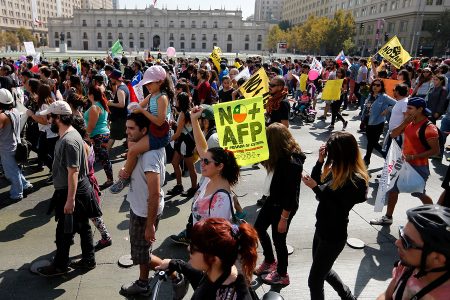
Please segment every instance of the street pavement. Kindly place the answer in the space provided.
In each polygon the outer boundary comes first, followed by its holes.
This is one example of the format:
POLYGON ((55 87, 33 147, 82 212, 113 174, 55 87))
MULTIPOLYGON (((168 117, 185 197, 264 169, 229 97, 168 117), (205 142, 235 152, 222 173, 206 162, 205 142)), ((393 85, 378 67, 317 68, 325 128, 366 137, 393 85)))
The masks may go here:
MULTIPOLYGON (((50 259, 54 253, 55 247, 54 239, 56 224, 52 216, 46 214, 53 187, 45 184, 48 169, 35 174, 28 166, 25 171, 27 177, 38 189, 22 201, 14 203, 7 201, 8 189, 5 179, 0 180, 0 299, 125 299, 119 293, 122 284, 136 280, 139 272, 138 267, 122 268, 117 265, 118 258, 129 253, 130 247, 128 238, 129 206, 125 196, 127 189, 116 196, 105 191, 103 197, 104 220, 113 238, 113 245, 96 253, 97 267, 89 272, 73 271, 60 278, 43 278, 33 274, 29 270, 31 263, 44 259, 50 259)), ((394 215, 394 223, 390 226, 371 226, 368 220, 382 215, 373 211, 377 185, 376 175, 381 173, 383 159, 375 153, 370 164, 371 179, 367 202, 356 206, 350 213, 349 236, 360 239, 366 243, 365 249, 357 250, 346 246, 334 265, 334 269, 359 299, 373 299, 386 289, 389 282, 394 261, 398 259, 394 242, 398 234, 396 228, 406 222, 405 210, 421 204, 420 200, 407 194, 401 194, 394 215)), ((288 243, 294 247, 294 252, 289 258, 290 285, 280 290, 284 299, 310 299, 307 282, 311 261, 311 250, 317 203, 312 191, 302 184, 300 195, 300 207, 292 222, 287 239, 288 243)), ((172 243, 168 237, 182 230, 190 212, 191 200, 178 196, 166 198, 166 204, 154 247, 154 254, 164 258, 188 258, 186 248, 172 243)), ((303 149, 312 151, 307 156, 304 168, 309 174, 317 158, 320 145, 328 138, 331 132, 327 128, 331 117, 324 121, 317 121, 311 125, 291 124, 290 130, 303 149)), ((259 210, 255 201, 260 198, 265 176, 264 168, 254 169, 250 167, 241 169, 241 179, 235 190, 239 197, 241 204, 248 213, 248 221, 253 223, 259 210)), ((442 190, 440 186, 447 167, 445 156, 442 162, 435 160, 430 161, 431 176, 427 184, 427 192, 436 202, 442 190)), ((366 141, 365 136, 356 132, 359 126, 357 111, 349 111, 346 119, 350 120, 347 130, 355 135, 364 154, 366 141)), ((159 299, 171 299, 171 285, 163 282, 159 299)), ((325 299, 339 299, 338 295, 325 282, 325 299)), ((78 235, 71 250, 71 257, 79 256, 81 250, 78 235)), ((115 175, 123 164, 123 159, 115 158, 113 164, 115 175)), ((98 165, 96 174, 100 183, 105 182, 105 174, 98 165)), ((271 288, 262 284, 256 291, 260 296, 271 288)), ((169 180, 164 188, 165 191, 173 187, 175 180, 169 180)), ((183 178, 184 188, 190 187, 189 178, 183 178)), ((113 149, 115 154, 120 153, 122 146, 118 145, 113 149)), ((334 130, 341 130, 342 123, 337 123, 334 130)), ((172 173, 172 166, 167 164, 167 172, 172 173)), ((99 233, 95 232, 94 241, 100 239, 99 233)), ((263 258, 259 248, 260 256, 258 262, 263 258)), ((188 295, 192 294, 191 287, 188 295)))

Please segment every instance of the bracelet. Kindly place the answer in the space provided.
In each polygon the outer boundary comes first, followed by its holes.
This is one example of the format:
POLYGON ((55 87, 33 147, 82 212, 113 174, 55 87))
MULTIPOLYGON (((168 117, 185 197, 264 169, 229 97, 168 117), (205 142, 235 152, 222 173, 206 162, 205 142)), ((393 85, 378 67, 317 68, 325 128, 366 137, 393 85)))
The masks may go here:
POLYGON ((289 217, 284 217, 282 214, 280 217, 282 218, 280 219, 289 220, 289 217))

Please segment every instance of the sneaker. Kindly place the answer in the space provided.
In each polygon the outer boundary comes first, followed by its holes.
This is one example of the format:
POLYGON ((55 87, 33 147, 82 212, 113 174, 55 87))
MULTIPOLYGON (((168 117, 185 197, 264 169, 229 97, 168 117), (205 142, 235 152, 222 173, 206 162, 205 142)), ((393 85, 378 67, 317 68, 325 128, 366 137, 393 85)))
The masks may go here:
POLYGON ((329 130, 333 130, 334 129, 334 125, 329 125, 328 128, 329 130))
POLYGON ((349 121, 344 121, 343 126, 343 130, 347 128, 348 122, 349 121))
POLYGON ((272 285, 283 285, 285 286, 290 284, 289 276, 287 272, 284 276, 283 276, 279 274, 278 273, 277 271, 273 271, 268 274, 264 276, 262 276, 262 281, 267 284, 272 285))
POLYGON ((257 267, 254 271, 253 273, 258 276, 276 271, 277 266, 277 262, 275 261, 272 263, 268 263, 264 261, 264 262, 257 267))
POLYGON ((169 237, 174 243, 186 245, 190 245, 190 241, 191 242, 189 238, 187 238, 185 229, 184 231, 183 229, 182 233, 181 231, 178 235, 172 235, 169 237))
POLYGON ((27 186, 23 188, 23 193, 24 197, 28 196, 30 194, 34 191, 34 186, 31 184, 27 185, 27 186))
POLYGON ((183 186, 180 184, 176 184, 178 185, 175 185, 172 189, 167 191, 167 194, 170 195, 176 195, 181 194, 184 190, 183 186))
POLYGON ((370 220, 370 224, 373 225, 391 225, 393 222, 393 218, 385 215, 380 218, 378 218, 370 220))
POLYGON ((37 274, 44 277, 51 277, 60 276, 65 274, 69 271, 67 269, 63 270, 56 267, 53 264, 48 266, 42 267, 37 269, 37 274))
POLYGON ((74 269, 84 269, 91 270, 95 268, 96 267, 96 263, 95 260, 88 261, 83 259, 79 259, 81 260, 73 261, 68 266, 74 269))
POLYGON ((50 176, 47 178, 45 182, 47 183, 45 184, 53 184, 53 179, 52 175, 48 175, 50 176))
POLYGON ((326 120, 326 116, 323 115, 317 118, 319 120, 326 120))
POLYGON ((182 196, 190 198, 194 196, 198 188, 196 187, 192 187, 190 188, 185 192, 181 193, 182 196))
POLYGON ((113 184, 109 189, 111 193, 115 194, 119 193, 129 184, 130 180, 128 179, 121 179, 121 178, 113 184))
POLYGON ((136 281, 126 284, 122 285, 121 290, 121 292, 127 295, 134 295, 145 294, 149 293, 150 289, 148 283, 145 283, 140 280, 136 280, 136 281))
POLYGON ((98 241, 94 247, 94 249, 96 252, 107 247, 111 246, 112 244, 112 240, 110 239, 102 239, 98 241))

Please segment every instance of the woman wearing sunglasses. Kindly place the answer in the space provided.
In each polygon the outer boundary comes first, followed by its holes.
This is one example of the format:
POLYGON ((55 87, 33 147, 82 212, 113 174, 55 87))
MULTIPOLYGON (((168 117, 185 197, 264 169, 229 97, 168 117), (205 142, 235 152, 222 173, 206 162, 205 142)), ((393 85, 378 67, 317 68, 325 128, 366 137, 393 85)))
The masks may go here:
POLYGON ((356 140, 352 134, 341 131, 331 135, 326 144, 320 147, 318 160, 312 171, 311 176, 305 174, 301 180, 316 193, 316 198, 319 202, 316 214, 316 227, 312 247, 313 261, 308 279, 308 283, 312 300, 324 300, 324 283, 325 279, 333 287, 342 299, 351 300, 355 299, 350 290, 341 280, 332 267, 334 263, 346 244, 349 212, 355 204, 365 202, 369 177, 360 154, 356 140))
POLYGON ((390 109, 396 104, 396 100, 388 96, 385 92, 384 82, 380 79, 375 79, 370 86, 370 93, 368 98, 365 103, 361 116, 363 117, 362 122, 367 122, 366 130, 367 142, 366 154, 364 157, 364 161, 367 167, 369 166, 372 152, 375 148, 383 157, 385 155, 379 142, 380 137, 383 132, 385 121, 386 123, 386 116, 390 113, 390 109))
POLYGON ((219 217, 230 220, 232 216, 231 211, 233 209, 230 198, 231 188, 238 182, 239 176, 239 167, 232 152, 219 147, 208 148, 207 142, 199 124, 199 120, 202 116, 203 107, 194 107, 190 114, 193 133, 197 151, 201 161, 201 173, 203 177, 199 188, 195 194, 192 206, 192 216, 187 226, 186 236, 190 238, 190 228, 204 218, 219 217))
POLYGON ((251 281, 252 273, 256 263, 257 255, 256 249, 258 240, 256 231, 251 225, 244 223, 239 226, 233 225, 225 219, 221 218, 208 218, 197 222, 192 229, 192 240, 189 247, 190 255, 189 263, 176 259, 164 259, 158 269, 164 270, 167 269, 181 273, 188 279, 194 289, 194 293, 191 299, 196 300, 228 299, 239 300, 251 300, 248 284, 251 281), (238 271, 235 264, 239 254, 242 272, 238 271))

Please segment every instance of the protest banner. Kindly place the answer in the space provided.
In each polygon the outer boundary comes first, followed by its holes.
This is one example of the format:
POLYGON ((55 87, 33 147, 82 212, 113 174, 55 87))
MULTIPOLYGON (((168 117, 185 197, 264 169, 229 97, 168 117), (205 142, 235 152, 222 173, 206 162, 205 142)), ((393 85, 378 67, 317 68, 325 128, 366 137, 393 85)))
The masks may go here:
POLYGON ((314 56, 311 64, 310 67, 310 68, 316 70, 320 73, 322 73, 323 67, 321 63, 322 62, 319 62, 314 56))
POLYGON ((300 89, 301 91, 305 91, 306 89, 307 82, 308 76, 307 74, 301 74, 299 82, 300 82, 300 89))
POLYGON ((257 72, 252 75, 252 77, 243 84, 240 89, 241 94, 246 98, 252 98, 258 96, 263 96, 263 103, 265 104, 270 96, 269 91, 269 79, 264 69, 265 68, 260 68, 257 72))
POLYGON ((385 203, 386 193, 393 187, 404 162, 401 149, 395 140, 393 139, 387 155, 379 182, 379 183, 374 209, 375 212, 381 212, 383 209, 385 203))
POLYGON ((378 52, 378 54, 395 66, 398 69, 410 60, 411 58, 410 54, 403 48, 397 36, 393 36, 378 52))
POLYGON ((138 84, 137 84, 133 86, 132 87, 134 92, 139 102, 141 102, 145 99, 144 95, 143 86, 138 84))
POLYGON ((36 54, 35 47, 34 48, 34 43, 32 42, 24 42, 24 44, 25 50, 27 55, 32 55, 36 54))
POLYGON ((213 50, 210 56, 214 64, 218 71, 220 71, 220 64, 221 60, 222 52, 220 48, 216 46, 214 46, 213 50))
POLYGON ((251 76, 250 72, 248 68, 249 67, 245 67, 234 79, 236 82, 241 78, 245 78, 243 79, 248 80, 251 76))
POLYGON ((118 40, 112 45, 111 49, 111 53, 113 57, 117 55, 117 54, 121 54, 123 52, 123 48, 120 42, 120 40, 118 40))
POLYGON ((245 166, 260 162, 268 159, 269 155, 266 134, 263 100, 261 96, 257 97, 216 104, 213 106, 220 146, 233 152, 236 158, 237 162, 240 166, 245 166))
POLYGON ((381 79, 383 80, 386 94, 393 98, 394 98, 394 93, 393 91, 396 85, 402 83, 403 83, 403 81, 390 79, 381 79))
POLYGON ((322 93, 322 100, 340 100, 341 90, 344 79, 338 79, 336 80, 328 80, 326 83, 322 93))

